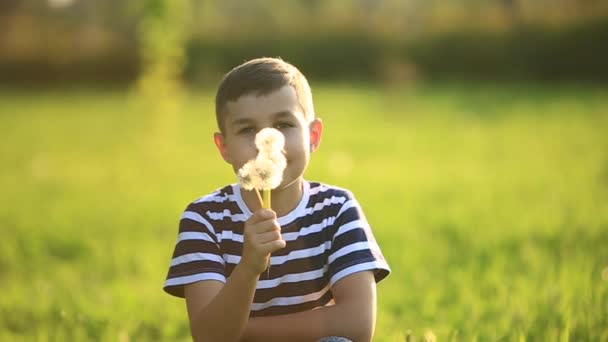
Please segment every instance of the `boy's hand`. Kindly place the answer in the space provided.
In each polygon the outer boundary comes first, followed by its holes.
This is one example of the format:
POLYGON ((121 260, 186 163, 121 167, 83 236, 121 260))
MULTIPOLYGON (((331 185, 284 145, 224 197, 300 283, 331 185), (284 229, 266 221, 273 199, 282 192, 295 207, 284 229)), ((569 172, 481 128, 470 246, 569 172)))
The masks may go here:
POLYGON ((286 242, 281 238, 280 227, 276 219, 276 213, 268 209, 259 209, 249 218, 245 224, 244 233, 244 244, 241 264, 257 274, 261 273, 266 269, 270 256, 270 254, 286 246, 286 242))

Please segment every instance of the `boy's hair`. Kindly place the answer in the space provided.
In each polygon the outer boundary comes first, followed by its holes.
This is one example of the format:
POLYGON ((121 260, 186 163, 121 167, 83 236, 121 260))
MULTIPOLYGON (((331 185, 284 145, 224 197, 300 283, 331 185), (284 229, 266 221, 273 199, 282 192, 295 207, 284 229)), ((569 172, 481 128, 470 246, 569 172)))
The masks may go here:
POLYGON ((226 106, 229 101, 235 101, 242 96, 252 94, 257 96, 266 95, 281 88, 287 84, 294 87, 299 104, 303 110, 305 119, 309 122, 314 119, 314 110, 311 90, 307 80, 303 74, 294 66, 278 58, 263 57, 248 61, 236 67, 226 74, 219 85, 215 100, 216 116, 218 127, 223 134, 225 127, 223 119, 226 113, 226 106))

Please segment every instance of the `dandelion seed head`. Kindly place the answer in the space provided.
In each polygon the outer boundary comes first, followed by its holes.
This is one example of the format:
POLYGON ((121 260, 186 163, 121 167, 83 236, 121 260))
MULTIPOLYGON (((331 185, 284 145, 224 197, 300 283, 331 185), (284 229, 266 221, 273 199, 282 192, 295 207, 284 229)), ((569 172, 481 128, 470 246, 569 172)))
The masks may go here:
POLYGON ((263 159, 268 161, 269 162, 274 164, 273 168, 280 169, 282 173, 282 171, 286 166, 286 160, 285 156, 283 152, 282 152, 270 154, 261 155, 257 158, 259 159, 263 159))
POLYGON ((256 173, 254 172, 255 168, 255 160, 250 160, 239 169, 238 174, 239 181, 242 187, 246 190, 253 190, 259 182, 255 179, 256 173))
POLYGON ((287 164, 283 149, 285 141, 283 134, 274 128, 265 128, 256 134, 255 143, 259 152, 256 158, 247 162, 238 172, 238 175, 241 186, 246 190, 258 189, 263 190, 273 189, 279 186, 282 181, 283 172, 287 164))
POLYGON ((283 150, 285 142, 284 136, 281 132, 276 129, 272 128, 264 128, 257 133, 255 139, 255 144, 260 154, 265 154, 269 155, 274 154, 283 150))
POLYGON ((273 189, 279 186, 282 181, 283 172, 285 164, 279 164, 268 158, 263 158, 266 157, 260 154, 256 160, 256 165, 255 172, 257 176, 258 185, 257 188, 260 189, 273 189))

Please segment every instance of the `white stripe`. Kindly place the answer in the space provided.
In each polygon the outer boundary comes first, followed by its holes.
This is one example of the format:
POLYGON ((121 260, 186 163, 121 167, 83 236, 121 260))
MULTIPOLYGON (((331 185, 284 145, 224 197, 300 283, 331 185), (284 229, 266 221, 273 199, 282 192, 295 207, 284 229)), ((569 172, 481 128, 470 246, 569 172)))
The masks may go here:
POLYGON ((214 243, 216 242, 206 233, 198 232, 180 232, 178 236, 178 242, 179 242, 187 240, 201 240, 208 241, 214 243))
POLYGON ((295 232, 291 232, 282 234, 282 238, 286 241, 295 241, 299 237, 304 236, 322 231, 325 228, 334 224, 335 218, 334 216, 325 218, 322 222, 308 226, 309 227, 302 227, 299 231, 295 232))
POLYGON ((321 192, 325 192, 329 190, 329 187, 325 186, 321 184, 313 188, 310 188, 309 193, 310 197, 311 195, 315 195, 321 192))
POLYGON ((327 271, 328 267, 326 264, 325 266, 317 270, 310 271, 306 272, 292 274, 288 274, 278 278, 267 280, 259 280, 257 283, 257 289, 264 289, 269 288, 276 287, 284 283, 289 283, 305 281, 319 278, 323 277, 324 273, 327 271))
MULTIPOLYGON (((299 231, 293 232, 283 233, 282 236, 283 240, 288 241, 295 241, 300 237, 319 232, 328 226, 334 225, 335 217, 327 217, 322 222, 306 227, 302 227, 299 231)), ((230 240, 236 242, 244 243, 244 235, 235 233, 229 230, 224 230, 221 234, 221 241, 230 240)))
POLYGON ((215 234, 215 231, 212 225, 198 213, 191 211, 185 211, 183 214, 182 219, 189 219, 202 224, 206 226, 208 230, 214 234, 215 234))
POLYGON ((320 245, 316 247, 305 249, 292 251, 288 254, 283 256, 271 256, 271 265, 280 265, 285 263, 288 261, 306 258, 318 255, 324 253, 330 246, 329 242, 325 242, 320 245))
POLYGON ((236 264, 235 265, 239 263, 241 259, 241 256, 237 255, 227 254, 223 254, 222 256, 225 263, 234 264, 236 264))
POLYGON ((333 204, 340 204, 345 202, 346 201, 346 197, 342 196, 339 197, 333 196, 330 198, 326 198, 321 202, 316 203, 313 207, 309 208, 305 208, 304 215, 309 215, 317 211, 324 210, 322 209, 333 204))
POLYGON ((327 184, 319 183, 319 185, 313 188, 310 188, 310 195, 315 195, 319 193, 326 192, 332 190, 340 192, 347 194, 349 193, 348 191, 342 188, 334 186, 328 186, 327 184))
POLYGON ((294 241, 300 236, 301 236, 300 232, 291 232, 289 233, 282 233, 281 235, 283 240, 288 241, 294 241))
POLYGON ((335 238, 342 234, 354 229, 361 228, 365 230, 370 225, 364 220, 359 219, 359 220, 352 221, 348 223, 341 226, 336 233, 333 238, 335 241, 335 238))
POLYGON ((219 256, 215 254, 205 253, 190 253, 172 259, 171 266, 175 266, 181 264, 194 261, 198 261, 205 260, 217 262, 224 264, 224 260, 219 256))
POLYGON ((294 305, 317 300, 321 298, 329 289, 329 284, 321 290, 317 292, 301 296, 285 297, 278 297, 274 298, 267 302, 263 303, 251 303, 251 310, 256 311, 264 309, 273 306, 283 306, 294 305))
POLYGON ((319 232, 321 231, 328 226, 330 226, 334 224, 336 218, 334 216, 330 216, 325 218, 319 223, 311 225, 310 226, 301 228, 300 233, 301 236, 303 236, 319 232))
POLYGON ((345 246, 331 254, 328 258, 328 263, 330 264, 338 258, 340 257, 348 254, 355 251, 371 249, 370 244, 366 241, 362 241, 364 242, 359 242, 355 243, 345 246))
POLYGON ((376 260, 374 261, 358 264, 348 267, 340 271, 332 276, 330 280, 330 285, 333 286, 336 282, 345 277, 351 274, 362 271, 380 269, 388 270, 390 273, 390 269, 386 262, 376 260))
POLYGON ((353 199, 350 200, 345 202, 342 206, 337 216, 338 217, 344 213, 347 210, 354 207, 358 207, 358 203, 353 199))
POLYGON ((244 236, 241 234, 237 234, 230 230, 224 230, 221 235, 222 241, 225 240, 231 240, 235 242, 245 243, 244 242, 244 236))
POLYGON ((164 287, 180 285, 189 284, 197 281, 208 280, 216 280, 221 282, 226 283, 226 279, 223 275, 216 273, 210 272, 202 273, 186 276, 168 279, 166 281, 164 287))
POLYGON ((232 212, 228 209, 224 209, 224 211, 222 212, 215 212, 207 211, 206 213, 209 217, 210 219, 219 221, 225 219, 223 218, 227 217, 233 222, 246 222, 249 217, 249 215, 243 214, 232 214, 232 212))

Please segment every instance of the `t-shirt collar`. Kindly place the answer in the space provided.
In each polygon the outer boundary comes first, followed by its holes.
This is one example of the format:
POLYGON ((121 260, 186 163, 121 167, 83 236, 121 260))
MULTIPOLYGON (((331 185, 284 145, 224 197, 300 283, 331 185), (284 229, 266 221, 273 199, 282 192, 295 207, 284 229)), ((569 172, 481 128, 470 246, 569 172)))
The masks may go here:
MULTIPOLYGON (((278 222, 280 226, 286 225, 294 221, 298 217, 302 215, 298 214, 307 207, 306 206, 309 200, 310 192, 310 185, 308 181, 304 180, 302 181, 303 187, 303 194, 301 199, 298 205, 290 212, 285 215, 278 218, 278 222)), ((253 214, 246 204, 242 197, 241 191, 241 187, 239 183, 233 183, 232 187, 236 202, 241 210, 245 215, 249 217, 253 214)))

